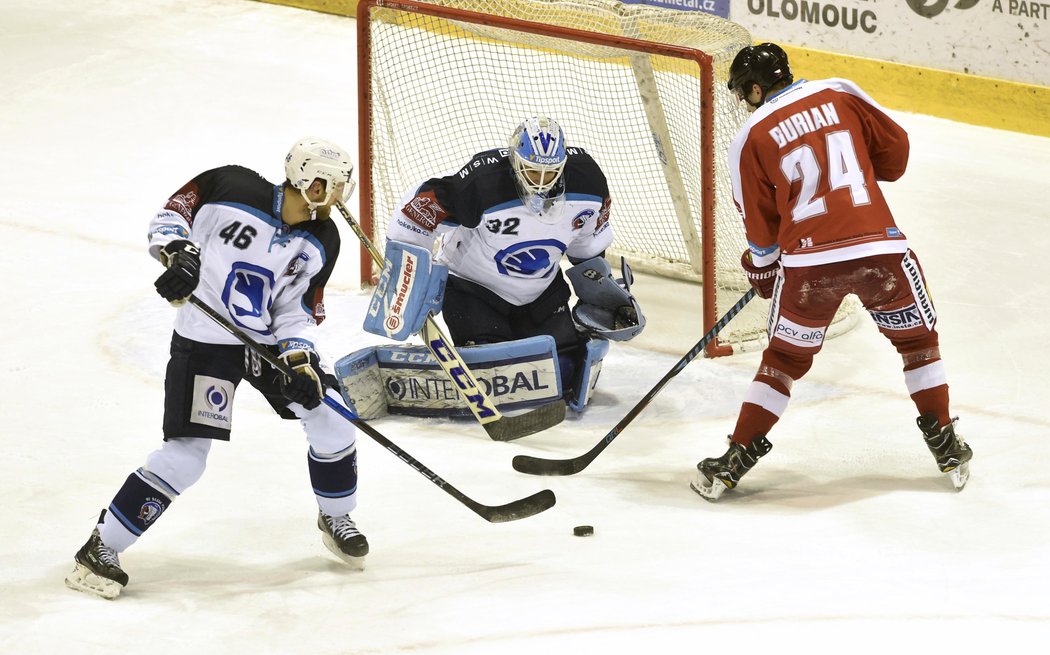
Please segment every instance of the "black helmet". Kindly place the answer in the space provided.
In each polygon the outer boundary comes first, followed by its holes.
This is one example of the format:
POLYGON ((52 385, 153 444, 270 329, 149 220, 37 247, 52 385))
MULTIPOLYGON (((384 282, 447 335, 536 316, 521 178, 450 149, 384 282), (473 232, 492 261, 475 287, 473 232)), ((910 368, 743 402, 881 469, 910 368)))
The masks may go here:
POLYGON ((769 88, 778 82, 785 81, 789 84, 793 81, 787 55, 782 48, 775 44, 766 42, 758 45, 745 47, 735 57, 730 68, 728 84, 729 91, 743 90, 753 83, 759 85, 763 92, 763 99, 769 88))

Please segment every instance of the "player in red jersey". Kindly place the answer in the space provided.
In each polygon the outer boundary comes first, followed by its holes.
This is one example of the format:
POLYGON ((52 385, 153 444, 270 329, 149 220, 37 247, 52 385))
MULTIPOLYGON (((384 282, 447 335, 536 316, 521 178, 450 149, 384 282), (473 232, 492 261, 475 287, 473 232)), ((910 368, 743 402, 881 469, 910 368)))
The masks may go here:
POLYGON ((725 455, 700 461, 692 488, 708 500, 716 500, 726 488, 734 488, 742 477, 772 446, 766 437, 788 405, 792 384, 809 370, 835 312, 846 294, 855 293, 883 333, 902 356, 905 382, 919 414, 918 425, 941 471, 947 473, 958 490, 966 484, 972 450, 955 431, 956 420, 950 416, 948 386, 939 350, 935 311, 919 262, 895 222, 878 183, 902 177, 909 157, 908 134, 868 95, 848 79, 794 80, 785 51, 772 42, 742 48, 731 65, 728 86, 752 113, 730 146, 729 165, 735 202, 743 218, 749 247, 740 261, 757 294, 772 301, 768 325, 769 343, 741 409, 725 455))

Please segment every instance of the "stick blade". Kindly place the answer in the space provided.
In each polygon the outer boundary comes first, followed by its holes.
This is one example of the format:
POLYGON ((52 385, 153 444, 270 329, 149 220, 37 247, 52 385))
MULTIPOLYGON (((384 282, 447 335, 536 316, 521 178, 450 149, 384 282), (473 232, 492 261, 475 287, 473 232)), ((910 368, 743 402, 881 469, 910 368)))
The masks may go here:
POLYGON ((518 520, 533 516, 553 507, 556 502, 555 494, 550 489, 545 489, 530 496, 499 506, 481 506, 473 507, 474 511, 488 521, 494 523, 500 523, 518 520))
POLYGON ((512 466, 516 471, 530 475, 545 476, 565 476, 572 475, 581 471, 589 464, 592 458, 584 456, 574 458, 557 460, 539 458, 526 455, 517 455, 512 460, 512 466))
POLYGON ((566 403, 561 399, 556 401, 543 405, 525 413, 512 416, 505 415, 497 421, 484 424, 484 428, 493 441, 510 441, 543 431, 562 422, 566 415, 566 403))

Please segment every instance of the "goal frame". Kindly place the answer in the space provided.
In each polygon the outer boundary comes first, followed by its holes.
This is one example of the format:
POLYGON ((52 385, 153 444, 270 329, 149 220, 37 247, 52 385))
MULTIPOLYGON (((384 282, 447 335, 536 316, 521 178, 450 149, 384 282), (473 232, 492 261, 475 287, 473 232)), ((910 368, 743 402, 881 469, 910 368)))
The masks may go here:
MULTIPOLYGON (((708 331, 717 321, 717 311, 715 275, 715 234, 714 87, 712 57, 701 50, 615 35, 609 35, 482 13, 461 9, 405 0, 360 0, 357 9, 359 160, 361 173, 359 177, 359 210, 362 229, 370 236, 375 235, 373 191, 371 167, 372 125, 371 116, 372 84, 370 11, 377 8, 397 10, 518 31, 543 36, 551 36, 638 52, 688 60, 696 64, 700 71, 700 149, 701 175, 701 287, 703 332, 708 331)), ((375 275, 371 258, 361 245, 360 276, 362 284, 375 284, 375 275)), ((709 357, 729 355, 734 352, 733 347, 715 339, 705 349, 709 357)))

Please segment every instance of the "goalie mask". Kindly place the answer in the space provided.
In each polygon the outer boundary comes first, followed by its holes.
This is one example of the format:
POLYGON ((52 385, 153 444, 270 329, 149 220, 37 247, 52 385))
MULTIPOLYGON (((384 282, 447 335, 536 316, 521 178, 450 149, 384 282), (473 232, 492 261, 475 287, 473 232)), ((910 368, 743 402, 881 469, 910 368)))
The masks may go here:
POLYGON ((286 177, 292 186, 299 190, 311 211, 315 211, 318 207, 329 205, 334 198, 346 203, 356 186, 352 179, 353 165, 348 154, 340 147, 326 140, 314 137, 308 137, 293 145, 286 157, 285 166, 286 177), (310 200, 306 194, 315 179, 321 179, 325 182, 326 194, 323 200, 316 202, 310 200))
POLYGON ((530 117, 516 128, 509 141, 509 156, 519 196, 527 207, 542 218, 549 212, 556 200, 564 194, 564 182, 562 175, 567 159, 564 132, 556 121, 547 117, 530 117))

